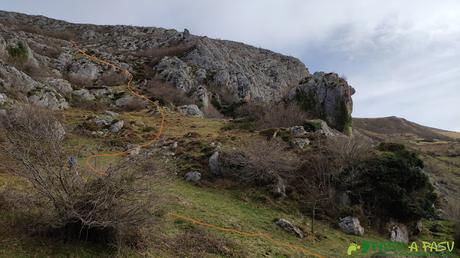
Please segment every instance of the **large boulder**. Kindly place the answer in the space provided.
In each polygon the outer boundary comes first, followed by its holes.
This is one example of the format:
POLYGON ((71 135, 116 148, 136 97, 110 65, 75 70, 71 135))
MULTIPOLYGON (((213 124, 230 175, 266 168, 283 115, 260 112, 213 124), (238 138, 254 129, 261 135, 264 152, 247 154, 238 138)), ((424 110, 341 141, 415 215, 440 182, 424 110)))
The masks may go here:
POLYGON ((340 221, 338 225, 342 231, 348 234, 363 236, 364 232, 364 228, 361 226, 358 218, 350 216, 340 219, 340 221))
POLYGON ((185 174, 185 179, 187 182, 191 182, 196 184, 197 183, 201 180, 201 173, 200 173, 196 171, 191 171, 185 174))
POLYGON ((282 178, 280 176, 276 176, 276 177, 272 185, 268 186, 270 187, 270 191, 274 196, 279 197, 285 197, 286 195, 286 181, 282 178))
POLYGON ((329 137, 336 135, 336 134, 333 129, 330 128, 326 122, 320 119, 314 119, 310 120, 306 120, 303 125, 304 129, 305 129, 309 132, 312 132, 329 137))
POLYGON ((113 133, 118 133, 122 129, 124 125, 124 121, 122 120, 118 120, 120 121, 117 121, 110 126, 110 131, 113 133))
POLYGON ((209 168, 210 170, 213 175, 220 176, 222 173, 222 171, 220 167, 219 160, 219 151, 218 153, 217 151, 213 153, 209 159, 209 168))
POLYGON ((39 106, 48 108, 52 110, 59 110, 66 109, 70 106, 69 105, 65 99, 65 98, 55 92, 46 90, 47 89, 43 89, 38 91, 34 91, 33 95, 29 96, 28 98, 30 102, 31 103, 39 106))
POLYGON ((287 232, 300 238, 303 238, 304 236, 304 235, 303 231, 299 228, 293 225, 292 223, 285 219, 281 218, 275 221, 276 226, 277 225, 287 232))
POLYGON ((0 61, 0 89, 10 91, 14 91, 18 93, 26 94, 38 87, 44 87, 40 83, 36 81, 28 75, 14 67, 6 64, 0 61))
POLYGON ((406 225, 392 221, 390 221, 387 225, 387 229, 389 233, 390 239, 391 241, 396 242, 406 243, 406 245, 409 241, 409 231, 406 225))
POLYGON ((71 85, 67 80, 55 78, 54 78, 51 77, 46 79, 46 83, 53 88, 59 93, 63 95, 67 95, 71 93, 72 93, 73 90, 71 85))
POLYGON ((67 75, 70 81, 79 86, 87 86, 92 84, 95 80, 99 78, 101 70, 99 66, 98 66, 93 62, 85 59, 81 59, 71 63, 68 69, 68 73, 67 75))
POLYGON ((180 106, 178 107, 178 111, 185 115, 193 117, 203 117, 203 113, 199 108, 197 105, 193 104, 191 105, 186 105, 180 106))
POLYGON ((112 125, 112 124, 114 121, 114 117, 110 115, 106 114, 108 115, 100 115, 93 118, 92 121, 94 121, 95 125, 99 127, 106 127, 112 125))
POLYGON ((318 117, 325 120, 331 127, 347 134, 351 134, 352 120, 351 121, 352 105, 353 105, 351 96, 356 92, 352 87, 348 85, 347 81, 334 73, 329 73, 317 72, 312 75, 306 77, 300 84, 300 85, 290 91, 289 98, 293 100, 297 100, 304 110, 314 113, 318 117))

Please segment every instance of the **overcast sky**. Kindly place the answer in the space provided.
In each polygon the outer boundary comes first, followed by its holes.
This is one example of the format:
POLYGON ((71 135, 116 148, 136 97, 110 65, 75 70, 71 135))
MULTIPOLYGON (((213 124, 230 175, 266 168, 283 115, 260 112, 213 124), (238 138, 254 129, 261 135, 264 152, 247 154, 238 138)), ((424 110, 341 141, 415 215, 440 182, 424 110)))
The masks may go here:
POLYGON ((425 125, 446 129, 460 131, 460 1, 450 0, 417 1, 405 0, 324 0, 320 1, 298 0, 230 0, 226 1, 212 0, 106 0, 1 0, 0 9, 48 16, 73 22, 103 24, 124 24, 173 28, 181 31, 187 27, 192 34, 205 35, 210 37, 240 41, 300 58, 311 71, 332 71, 345 76, 357 92, 354 96, 354 117, 378 117, 396 115, 425 125))

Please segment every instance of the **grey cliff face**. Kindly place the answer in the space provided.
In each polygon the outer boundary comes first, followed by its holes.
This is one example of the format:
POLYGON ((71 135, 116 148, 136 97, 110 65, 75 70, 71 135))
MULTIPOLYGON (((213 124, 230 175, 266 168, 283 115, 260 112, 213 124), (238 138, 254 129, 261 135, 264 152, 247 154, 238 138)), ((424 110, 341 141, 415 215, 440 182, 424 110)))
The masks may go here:
POLYGON ((0 82, 0 93, 7 93, 15 77, 22 83, 13 86, 28 96, 43 92, 46 96, 33 97, 33 101, 37 101, 43 105, 52 105, 54 109, 66 108, 71 97, 79 94, 69 94, 74 90, 85 88, 89 90, 102 86, 108 88, 125 83, 125 77, 114 75, 114 71, 109 67, 91 62, 76 53, 72 46, 72 41, 93 54, 130 70, 135 75, 136 83, 142 90, 146 90, 145 81, 156 79, 168 82, 191 97, 200 108, 205 108, 221 98, 224 91, 226 95, 224 99, 237 103, 242 101, 267 103, 290 99, 295 99, 306 109, 324 120, 333 128, 347 132, 352 108, 351 96, 353 91, 346 82, 335 74, 316 73, 311 75, 305 65, 296 58, 283 55, 267 50, 232 41, 212 39, 193 35, 188 31, 180 32, 170 29, 116 25, 117 26, 102 26, 86 24, 73 24, 40 16, 34 16, 0 11, 0 82), (11 49, 16 47, 23 43, 27 52, 20 64, 11 62, 11 49), (46 71, 46 81, 27 71, 24 66, 31 70, 46 71), (37 88, 45 90, 30 91, 37 88))

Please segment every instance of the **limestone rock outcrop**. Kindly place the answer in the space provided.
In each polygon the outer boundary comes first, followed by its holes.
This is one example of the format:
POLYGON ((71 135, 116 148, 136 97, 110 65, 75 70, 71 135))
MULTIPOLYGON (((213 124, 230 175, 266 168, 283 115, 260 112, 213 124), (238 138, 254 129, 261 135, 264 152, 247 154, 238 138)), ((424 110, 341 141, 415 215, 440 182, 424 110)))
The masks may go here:
POLYGON ((354 88, 347 84, 346 80, 334 73, 329 73, 317 72, 312 75, 305 78, 300 84, 289 93, 289 99, 297 101, 303 109, 314 113, 318 117, 326 121, 329 126, 347 134, 351 134, 352 120, 351 116, 353 103, 351 97, 355 92, 354 88))
MULTIPOLYGON (((233 41, 213 39, 194 35, 187 31, 182 32, 158 28, 117 25, 113 26, 102 26, 86 24, 75 24, 43 17, 0 11, 0 60, 4 62, 8 61, 9 47, 23 41, 23 50, 27 52, 25 64, 30 68, 38 67, 49 74, 46 85, 53 91, 37 91, 41 96, 33 97, 33 101, 56 108, 65 108, 64 99, 58 96, 69 94, 71 89, 106 89, 126 82, 126 77, 107 65, 95 63, 79 55, 73 47, 71 41, 78 42, 79 47, 85 49, 91 54, 100 57, 128 70, 135 75, 135 83, 141 88, 145 80, 158 79, 170 83, 191 97, 200 108, 205 108, 216 103, 230 105, 244 101, 249 102, 270 103, 285 100, 295 100, 308 112, 327 122, 330 127, 349 134, 351 130, 352 95, 355 91, 345 80, 334 73, 325 73, 319 72, 311 74, 302 62, 296 58, 233 41)), ((0 89, 6 87, 14 81, 22 82, 14 86, 26 94, 43 83, 33 76, 29 76, 11 65, 6 68, 3 62, 0 68, 0 89), (9 75, 4 77, 5 69, 9 75)), ((128 98, 115 98, 98 90, 97 94, 117 102, 117 107, 128 103, 128 98)))
POLYGON ((364 228, 361 226, 358 218, 350 216, 340 219, 340 221, 338 225, 343 232, 350 234, 362 236, 364 233, 364 228))

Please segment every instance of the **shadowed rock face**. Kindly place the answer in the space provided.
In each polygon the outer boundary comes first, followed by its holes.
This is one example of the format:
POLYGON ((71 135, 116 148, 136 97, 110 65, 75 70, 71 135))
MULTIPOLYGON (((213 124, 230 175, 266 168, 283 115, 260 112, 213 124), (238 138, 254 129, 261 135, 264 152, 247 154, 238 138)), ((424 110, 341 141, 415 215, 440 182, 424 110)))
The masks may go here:
POLYGON ((305 78, 296 88, 292 89, 289 95, 290 99, 295 100, 302 106, 304 110, 312 112, 318 117, 324 120, 332 127, 347 134, 351 134, 352 119, 351 114, 353 105, 351 96, 356 92, 344 79, 339 77, 336 73, 329 73, 317 72, 312 75, 305 78))
POLYGON ((126 67, 134 73, 137 79, 150 79, 154 77, 170 83, 193 97, 198 105, 204 108, 213 103, 212 98, 225 92, 227 101, 239 102, 243 101, 266 102, 279 101, 285 98, 287 94, 292 92, 303 106, 338 130, 346 131, 352 107, 351 96, 352 91, 345 81, 334 74, 315 73, 311 75, 305 65, 296 58, 283 55, 267 50, 232 41, 213 39, 161 28, 125 26, 102 26, 86 24, 73 24, 40 16, 34 16, 0 11, 0 51, 3 57, 7 56, 6 46, 22 40, 29 47, 37 67, 47 67, 51 72, 51 77, 70 81, 74 89, 98 85, 111 86, 105 79, 114 70, 78 57, 71 45, 71 40, 95 54, 120 66, 126 67), (307 103, 301 99, 305 96, 313 96, 314 103, 307 103))

